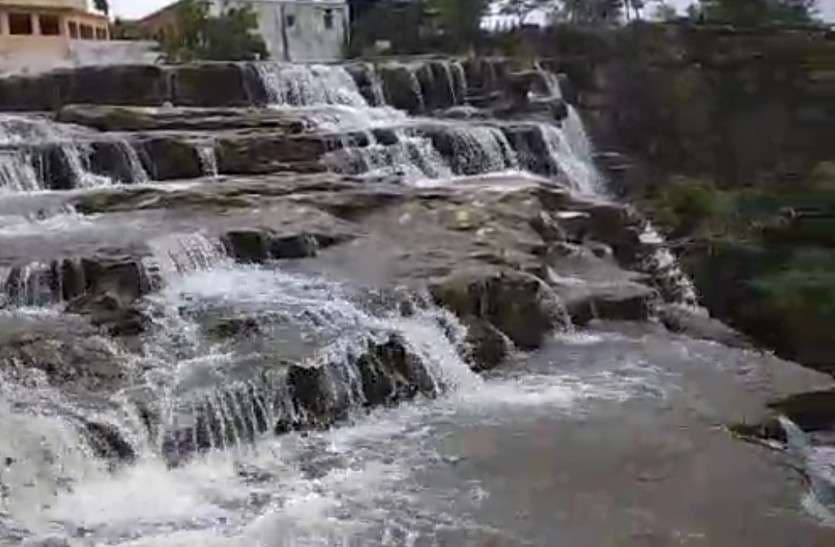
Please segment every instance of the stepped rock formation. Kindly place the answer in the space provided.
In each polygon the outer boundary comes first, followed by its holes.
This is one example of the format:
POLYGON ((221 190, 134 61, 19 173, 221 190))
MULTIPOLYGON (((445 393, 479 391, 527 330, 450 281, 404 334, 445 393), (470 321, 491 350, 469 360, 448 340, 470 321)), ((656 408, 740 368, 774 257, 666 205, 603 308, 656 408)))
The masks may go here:
MULTIPOLYGON (((104 67, 0 80, 0 168, 0 418, 12 443, 0 445, 8 473, 1 473, 0 541, 68 541, 145 545, 179 536, 195 546, 222 536, 237 546, 289 540, 407 544, 410 537, 457 545, 473 540, 548 543, 541 530, 509 530, 502 540, 495 529, 450 521, 448 532, 429 527, 439 510, 391 498, 401 487, 369 488, 370 504, 332 480, 377 466, 431 467, 444 460, 425 451, 435 439, 467 439, 466 423, 476 428, 464 449, 475 454, 491 439, 486 427, 515 428, 533 440, 531 415, 563 416, 575 404, 601 425, 606 446, 588 461, 630 449, 620 442, 625 430, 652 440, 629 457, 624 492, 655 481, 653 467, 699 465, 742 452, 756 464, 734 469, 744 476, 739 492, 756 497, 770 472, 779 486, 756 503, 765 545, 780 545, 772 530, 783 526, 798 538, 826 541, 832 534, 791 514, 772 524, 764 516, 801 494, 796 477, 712 425, 769 422, 769 400, 832 387, 825 376, 750 350, 745 338, 697 310, 691 286, 647 220, 631 207, 608 198, 570 84, 564 76, 526 68, 506 59, 411 59, 341 66, 309 66, 266 63, 104 67), (319 496, 340 496, 346 512, 337 518, 329 505, 313 525, 291 510, 295 502, 319 496), (362 428, 387 417, 405 422, 346 449, 330 434, 363 437, 362 428), (319 527, 356 516, 351 530, 319 527), (626 410, 612 418, 607 407, 618 403, 626 410), (392 512, 381 520, 368 505, 392 512), (179 507, 154 512, 175 498, 179 507)), ((602 544, 599 527, 571 520, 593 544, 602 544)), ((584 441, 572 436, 565 447, 580 462, 584 441)), ((480 497, 458 490, 450 499, 480 497)), ((717 530, 719 543, 736 535, 717 530)), ((670 538, 666 523, 653 533, 670 538)), ((691 488, 686 472, 674 479, 691 488)), ((706 480, 721 485, 721 473, 706 480)))

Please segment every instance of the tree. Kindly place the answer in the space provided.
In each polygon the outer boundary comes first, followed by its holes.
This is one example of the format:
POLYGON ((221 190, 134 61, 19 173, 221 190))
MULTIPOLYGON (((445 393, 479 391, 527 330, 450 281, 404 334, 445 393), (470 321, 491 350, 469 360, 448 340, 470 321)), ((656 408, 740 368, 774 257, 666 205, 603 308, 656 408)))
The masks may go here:
POLYGON ((560 2, 553 0, 507 0, 501 7, 500 11, 504 14, 513 16, 519 24, 524 23, 530 14, 538 10, 551 11, 558 9, 560 2))
POLYGON ((678 13, 674 6, 672 6, 663 1, 662 1, 657 4, 653 14, 653 18, 659 21, 673 21, 678 18, 678 13))
POLYGON ((577 23, 596 24, 615 22, 622 20, 624 4, 622 0, 563 0, 563 14, 569 21, 577 23))
POLYGON ((105 14, 105 15, 109 15, 110 9, 109 0, 94 0, 94 5, 95 9, 105 14))
POLYGON ((162 41, 162 47, 169 61, 178 62, 196 60, 223 60, 230 61, 264 59, 268 57, 266 46, 262 38, 256 31, 258 24, 256 14, 249 8, 230 9, 217 17, 209 16, 209 3, 203 0, 183 0, 177 7, 177 20, 176 31, 165 35, 162 41))
POLYGON ((482 19, 490 4, 490 0, 430 0, 430 6, 437 14, 439 23, 443 31, 458 48, 472 47, 479 38, 482 19))
POLYGON ((755 26, 769 23, 800 24, 810 23, 815 19, 817 0, 701 0, 701 13, 705 20, 746 26, 755 26))

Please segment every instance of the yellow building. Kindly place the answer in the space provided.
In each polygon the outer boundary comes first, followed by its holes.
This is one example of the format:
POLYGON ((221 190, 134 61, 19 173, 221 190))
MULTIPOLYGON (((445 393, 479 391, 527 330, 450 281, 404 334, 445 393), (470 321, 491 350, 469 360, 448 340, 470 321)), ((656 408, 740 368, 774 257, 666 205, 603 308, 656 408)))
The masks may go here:
POLYGON ((0 71, 34 70, 67 63, 85 51, 91 49, 90 42, 110 40, 108 17, 89 11, 86 0, 0 0, 0 71))

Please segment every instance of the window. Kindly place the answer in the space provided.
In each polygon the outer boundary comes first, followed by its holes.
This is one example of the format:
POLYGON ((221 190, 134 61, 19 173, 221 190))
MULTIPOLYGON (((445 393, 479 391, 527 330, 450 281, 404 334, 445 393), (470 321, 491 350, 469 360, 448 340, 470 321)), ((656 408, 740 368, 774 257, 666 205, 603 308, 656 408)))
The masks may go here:
POLYGON ((33 31, 32 19, 30 14, 18 13, 9 13, 8 17, 10 34, 15 35, 31 35, 33 31))
POLYGON ((98 40, 107 40, 107 31, 106 29, 101 27, 97 27, 95 30, 96 38, 98 40))
POLYGON ((38 15, 41 34, 45 36, 56 36, 61 35, 60 17, 53 15, 38 15))
POLYGON ((324 25, 326 29, 332 29, 334 25, 334 17, 332 9, 326 9, 324 12, 324 25))
POLYGON ((69 36, 73 39, 78 39, 79 37, 79 31, 78 24, 74 21, 70 21, 68 24, 69 36))
POLYGON ((93 28, 91 25, 81 24, 80 27, 80 35, 81 39, 88 40, 92 40, 94 36, 93 28))
POLYGON ((296 21, 296 17, 292 14, 288 14, 286 17, 286 24, 287 28, 291 28, 295 26, 296 21))

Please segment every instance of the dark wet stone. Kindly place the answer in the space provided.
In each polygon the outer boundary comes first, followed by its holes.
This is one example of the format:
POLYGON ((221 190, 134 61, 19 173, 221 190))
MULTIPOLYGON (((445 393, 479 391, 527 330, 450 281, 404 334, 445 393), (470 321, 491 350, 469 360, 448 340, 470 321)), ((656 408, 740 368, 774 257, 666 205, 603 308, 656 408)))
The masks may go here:
POLYGON ((270 255, 269 237, 265 232, 258 230, 236 230, 225 233, 224 240, 230 255, 238 262, 243 263, 261 263, 268 259, 270 255))
POLYGON ((662 322, 670 331, 685 334, 693 338, 715 341, 730 347, 745 348, 753 347, 751 343, 746 336, 721 322, 706 315, 675 305, 664 305, 659 308, 659 317, 662 322))
POLYGON ((138 147, 141 151, 140 158, 151 179, 160 181, 165 180, 196 178, 203 175, 203 166, 195 142, 172 136, 157 136, 153 137, 143 137, 138 143, 138 147))
POLYGON ((472 316, 489 322, 522 349, 528 350, 538 348, 545 339, 546 334, 564 326, 564 319, 560 314, 561 304, 543 281, 535 276, 514 272, 504 272, 499 274, 455 276, 431 287, 432 294, 437 302, 460 316, 472 316))
POLYGON ((269 252, 270 256, 276 259, 296 259, 312 257, 316 256, 319 250, 319 241, 313 234, 299 234, 299 235, 272 239, 269 244, 269 252))
POLYGON ((175 105, 194 107, 221 106, 248 106, 253 104, 258 97, 253 97, 245 71, 244 65, 237 63, 206 63, 206 64, 178 66, 171 69, 172 87, 172 101, 175 105))
POLYGON ((96 422, 86 422, 84 425, 84 432, 90 446, 97 457, 104 459, 129 463, 135 460, 137 455, 133 447, 114 426, 96 422))

